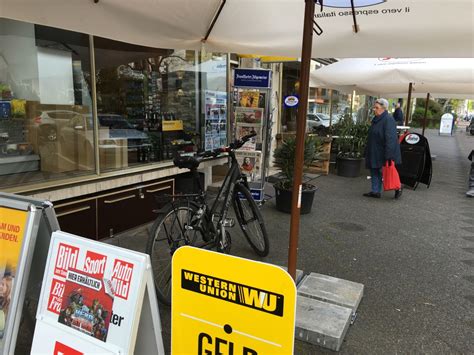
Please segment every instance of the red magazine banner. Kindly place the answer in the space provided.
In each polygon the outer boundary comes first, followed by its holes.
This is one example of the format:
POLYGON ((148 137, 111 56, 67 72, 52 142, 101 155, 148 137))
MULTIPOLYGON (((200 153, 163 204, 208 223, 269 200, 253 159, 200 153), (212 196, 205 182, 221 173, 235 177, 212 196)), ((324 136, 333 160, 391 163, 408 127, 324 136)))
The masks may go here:
POLYGON ((76 268, 78 260, 79 254, 79 248, 64 243, 60 243, 57 252, 55 265, 54 272, 55 275, 61 277, 66 277, 69 268, 76 268))
POLYGON ((60 312, 58 318, 58 322, 105 342, 107 338, 114 299, 110 283, 98 278, 93 274, 74 269, 69 269, 66 279, 60 312))
POLYGON ((53 354, 56 355, 84 355, 83 353, 72 348, 60 342, 56 342, 54 347, 54 351, 53 354))

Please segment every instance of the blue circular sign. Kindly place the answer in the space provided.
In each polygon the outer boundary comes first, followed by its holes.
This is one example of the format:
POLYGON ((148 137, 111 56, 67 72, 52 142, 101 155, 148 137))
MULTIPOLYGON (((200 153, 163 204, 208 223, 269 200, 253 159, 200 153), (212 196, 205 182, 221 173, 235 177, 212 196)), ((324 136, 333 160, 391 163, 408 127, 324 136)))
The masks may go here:
POLYGON ((297 106, 299 102, 299 98, 297 96, 293 95, 289 95, 284 98, 284 103, 286 107, 295 107, 297 106))

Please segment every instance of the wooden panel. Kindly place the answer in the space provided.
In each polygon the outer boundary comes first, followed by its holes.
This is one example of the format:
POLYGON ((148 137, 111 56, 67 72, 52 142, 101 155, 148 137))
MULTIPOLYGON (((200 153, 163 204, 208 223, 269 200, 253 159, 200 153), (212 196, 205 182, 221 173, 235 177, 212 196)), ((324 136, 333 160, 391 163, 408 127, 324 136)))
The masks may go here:
POLYGON ((109 237, 113 235, 151 221, 156 218, 156 214, 152 211, 163 206, 165 200, 159 200, 157 203, 155 196, 173 193, 174 181, 169 179, 168 181, 139 185, 109 194, 98 196, 98 235, 99 239, 109 237))
POLYGON ((97 227, 96 214, 97 212, 96 199, 89 199, 80 201, 59 204, 54 207, 61 230, 67 232, 87 238, 93 239, 97 239, 97 227))

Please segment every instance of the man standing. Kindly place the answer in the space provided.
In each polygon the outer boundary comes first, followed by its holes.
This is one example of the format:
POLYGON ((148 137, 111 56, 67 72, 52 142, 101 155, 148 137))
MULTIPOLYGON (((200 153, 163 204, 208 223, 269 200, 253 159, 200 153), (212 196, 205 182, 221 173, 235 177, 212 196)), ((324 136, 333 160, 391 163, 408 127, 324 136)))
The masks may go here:
POLYGON ((398 102, 397 101, 395 110, 393 114, 393 118, 394 118, 397 125, 399 126, 403 126, 404 124, 404 117, 400 102, 398 102))

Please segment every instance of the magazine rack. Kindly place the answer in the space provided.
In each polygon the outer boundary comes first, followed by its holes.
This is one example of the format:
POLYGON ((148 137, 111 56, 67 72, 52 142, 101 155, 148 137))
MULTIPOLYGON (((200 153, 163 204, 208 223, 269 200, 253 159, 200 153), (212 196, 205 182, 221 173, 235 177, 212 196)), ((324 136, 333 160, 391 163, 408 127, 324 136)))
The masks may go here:
POLYGON ((231 129, 233 137, 237 139, 245 135, 255 132, 258 134, 253 139, 245 144, 242 148, 235 152, 242 172, 247 176, 252 195, 255 201, 262 202, 264 198, 264 189, 267 171, 271 139, 271 117, 270 108, 271 86, 271 70, 255 69, 235 69, 232 89, 233 97, 231 111, 232 112, 231 129))

